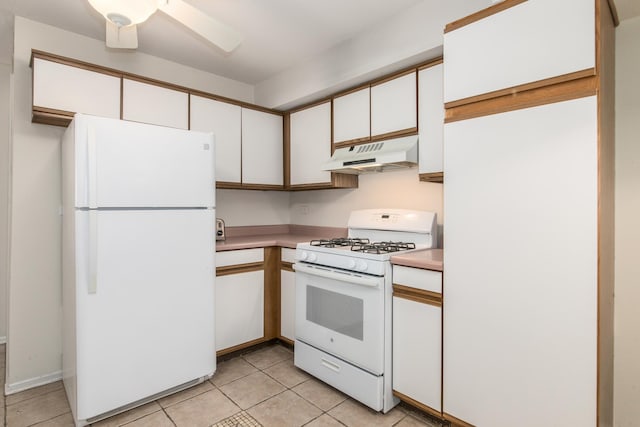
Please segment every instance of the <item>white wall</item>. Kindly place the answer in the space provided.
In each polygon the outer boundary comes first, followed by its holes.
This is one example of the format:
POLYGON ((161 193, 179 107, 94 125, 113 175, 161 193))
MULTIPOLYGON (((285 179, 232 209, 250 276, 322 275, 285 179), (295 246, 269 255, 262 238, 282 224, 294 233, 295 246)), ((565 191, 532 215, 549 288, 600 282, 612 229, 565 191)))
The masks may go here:
POLYGON ((286 109, 327 96, 340 90, 434 57, 442 55, 443 31, 446 24, 491 5, 491 0, 447 0, 447 15, 430 13, 443 8, 440 0, 423 0, 411 8, 350 40, 315 57, 303 64, 296 66, 258 84, 255 89, 256 103, 269 107, 286 109))
MULTIPOLYGON (((60 200, 60 138, 64 128, 31 123, 31 71, 29 64, 31 49, 37 49, 206 91, 249 102, 253 102, 253 90, 251 86, 136 52, 108 52, 102 42, 18 17, 15 22, 13 92, 14 93, 12 155, 10 269, 8 304, 7 391, 12 392, 59 378, 61 366, 61 224, 59 212, 60 200)), ((0 192, 0 208, 3 196, 0 192)))
POLYGON ((11 100, 10 93, 10 86, 11 66, 6 64, 0 64, 0 342, 6 341, 6 298, 8 279, 9 227, 9 196, 10 174, 10 104, 11 100))
POLYGON ((640 74, 640 52, 638 48, 640 37, 640 16, 631 20, 623 21, 616 31, 616 225, 615 306, 614 383, 614 425, 618 427, 631 427, 638 426, 640 422, 640 314, 640 265, 638 258, 640 254, 640 227, 638 222, 640 218, 640 120, 640 85, 638 81, 640 74))
POLYGON ((424 210, 436 212, 438 223, 443 225, 442 196, 442 184, 419 182, 417 169, 359 175, 359 189, 351 189, 304 191, 291 193, 291 224, 342 227, 346 226, 350 211, 357 209, 378 208, 399 208, 424 210))
POLYGON ((285 224, 291 223, 290 212, 290 193, 283 191, 216 190, 216 216, 224 220, 226 226, 272 225, 285 224))

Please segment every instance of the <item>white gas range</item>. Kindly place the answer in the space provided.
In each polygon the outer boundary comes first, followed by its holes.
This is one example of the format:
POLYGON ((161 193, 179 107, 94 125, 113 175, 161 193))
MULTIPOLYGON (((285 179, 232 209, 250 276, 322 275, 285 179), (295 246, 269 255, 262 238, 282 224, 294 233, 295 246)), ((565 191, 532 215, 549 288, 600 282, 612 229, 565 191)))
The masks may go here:
POLYGON ((348 221, 348 238, 314 241, 298 244, 296 252, 296 284, 295 365, 377 411, 387 412, 399 402, 392 394, 391 367, 391 321, 392 297, 391 256, 398 253, 435 247, 437 240, 436 214, 430 212, 392 209, 353 210, 348 221))

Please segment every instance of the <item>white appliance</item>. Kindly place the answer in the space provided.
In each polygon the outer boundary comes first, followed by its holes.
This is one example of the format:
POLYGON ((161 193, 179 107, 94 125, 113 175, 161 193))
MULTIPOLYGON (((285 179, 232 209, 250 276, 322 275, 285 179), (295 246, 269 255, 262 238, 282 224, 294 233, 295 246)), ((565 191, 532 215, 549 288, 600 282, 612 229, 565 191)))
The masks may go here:
POLYGON ((63 235, 63 380, 76 425, 85 425, 202 381, 214 373, 216 366, 214 343, 215 211, 215 192, 213 135, 85 115, 77 114, 64 134, 62 143, 63 235))
POLYGON ((294 268, 296 272, 295 365, 375 410, 387 412, 399 402, 392 394, 392 362, 391 345, 392 281, 390 257, 398 252, 425 249, 435 247, 437 240, 436 214, 432 212, 390 209, 353 210, 348 221, 348 238, 312 241, 298 244, 294 268))

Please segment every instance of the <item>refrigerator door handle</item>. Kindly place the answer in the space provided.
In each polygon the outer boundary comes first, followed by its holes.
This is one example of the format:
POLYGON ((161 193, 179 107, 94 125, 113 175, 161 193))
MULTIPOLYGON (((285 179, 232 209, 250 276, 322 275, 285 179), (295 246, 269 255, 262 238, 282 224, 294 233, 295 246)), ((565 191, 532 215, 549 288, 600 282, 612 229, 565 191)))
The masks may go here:
POLYGON ((95 130, 93 126, 89 125, 87 128, 87 165, 88 195, 88 205, 91 210, 97 208, 97 164, 96 141, 95 130))
POLYGON ((88 259, 89 263, 88 270, 89 270, 88 293, 94 295, 97 291, 97 268, 98 226, 98 211, 94 209, 88 211, 89 233, 89 255, 88 259))

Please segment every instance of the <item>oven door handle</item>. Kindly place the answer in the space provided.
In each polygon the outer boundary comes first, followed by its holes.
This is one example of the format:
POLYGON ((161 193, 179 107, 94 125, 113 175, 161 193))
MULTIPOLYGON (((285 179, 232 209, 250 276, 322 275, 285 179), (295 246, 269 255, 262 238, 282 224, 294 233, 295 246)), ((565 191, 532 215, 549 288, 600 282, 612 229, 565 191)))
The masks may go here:
POLYGON ((370 287, 378 287, 380 284, 380 277, 366 277, 353 275, 345 272, 340 272, 323 268, 310 266, 303 264, 295 263, 297 264, 293 264, 293 268, 296 272, 305 273, 310 275, 317 276, 349 283, 370 287))

